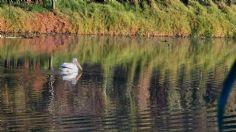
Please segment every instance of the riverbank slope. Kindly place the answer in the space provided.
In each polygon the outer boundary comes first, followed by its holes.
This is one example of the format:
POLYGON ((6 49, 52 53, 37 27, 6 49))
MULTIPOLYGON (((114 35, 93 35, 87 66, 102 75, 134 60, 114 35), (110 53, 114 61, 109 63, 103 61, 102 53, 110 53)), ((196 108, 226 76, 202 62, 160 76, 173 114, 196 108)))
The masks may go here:
POLYGON ((216 3, 211 1, 206 4, 200 3, 197 1, 189 1, 188 6, 180 1, 176 0, 164 2, 154 2, 150 3, 144 2, 137 4, 127 4, 115 1, 111 1, 103 3, 91 2, 90 3, 79 0, 73 0, 71 1, 62 1, 58 2, 57 9, 53 11, 39 5, 31 5, 29 9, 25 7, 3 4, 0 7, 0 32, 3 33, 13 32, 17 33, 21 32, 32 33, 66 33, 89 34, 129 35, 135 35, 140 36, 144 35, 149 36, 193 36, 216 37, 232 37, 236 36, 236 4, 228 5, 225 3, 216 3))

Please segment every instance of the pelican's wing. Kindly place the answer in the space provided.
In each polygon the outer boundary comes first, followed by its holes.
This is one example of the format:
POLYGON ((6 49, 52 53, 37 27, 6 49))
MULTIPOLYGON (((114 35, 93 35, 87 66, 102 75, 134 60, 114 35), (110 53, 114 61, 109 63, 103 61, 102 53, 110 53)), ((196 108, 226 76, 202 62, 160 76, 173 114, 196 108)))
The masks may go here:
POLYGON ((77 68, 76 65, 75 65, 72 63, 64 63, 61 65, 61 69, 62 68, 74 69, 77 68))

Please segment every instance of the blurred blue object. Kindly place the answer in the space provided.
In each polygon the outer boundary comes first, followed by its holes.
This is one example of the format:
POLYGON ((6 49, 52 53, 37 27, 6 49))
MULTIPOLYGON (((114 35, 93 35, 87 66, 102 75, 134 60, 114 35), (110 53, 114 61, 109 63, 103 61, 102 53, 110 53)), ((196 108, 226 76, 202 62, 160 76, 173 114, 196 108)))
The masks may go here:
POLYGON ((220 132, 223 132, 223 125, 224 115, 225 107, 227 103, 227 101, 233 88, 234 83, 236 79, 236 61, 235 61, 230 71, 223 84, 223 88, 221 92, 220 96, 218 100, 218 127, 220 132))

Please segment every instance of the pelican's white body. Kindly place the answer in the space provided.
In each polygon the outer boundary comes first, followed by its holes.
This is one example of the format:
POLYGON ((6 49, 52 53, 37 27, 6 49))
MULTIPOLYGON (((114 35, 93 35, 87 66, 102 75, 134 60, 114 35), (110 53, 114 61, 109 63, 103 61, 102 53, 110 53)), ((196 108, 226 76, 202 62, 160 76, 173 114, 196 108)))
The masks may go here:
POLYGON ((80 69, 81 71, 82 69, 82 68, 78 62, 76 58, 73 58, 73 59, 71 63, 63 63, 60 68, 61 70, 61 74, 67 74, 78 73, 80 69))
POLYGON ((76 64, 70 63, 63 63, 61 66, 61 73, 67 74, 78 73, 78 68, 76 64))

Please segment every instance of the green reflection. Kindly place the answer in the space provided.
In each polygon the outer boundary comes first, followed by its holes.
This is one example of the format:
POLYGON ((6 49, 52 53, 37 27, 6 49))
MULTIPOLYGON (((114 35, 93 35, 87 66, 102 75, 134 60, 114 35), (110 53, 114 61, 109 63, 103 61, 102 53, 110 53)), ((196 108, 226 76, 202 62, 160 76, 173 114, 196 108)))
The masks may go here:
POLYGON ((194 65, 202 65, 208 69, 213 67, 217 64, 223 63, 229 65, 231 65, 235 57, 236 46, 233 40, 225 40, 221 39, 209 40, 172 39, 168 38, 152 39, 117 38, 117 37, 112 38, 106 37, 81 37, 77 38, 73 37, 66 39, 59 37, 42 37, 43 41, 39 39, 27 40, 0 40, 0 55, 2 65, 4 61, 14 60, 14 63, 20 63, 16 61, 23 58, 34 61, 32 63, 38 62, 45 67, 47 66, 49 56, 53 56, 53 66, 56 67, 64 61, 70 61, 72 57, 77 57, 82 63, 101 64, 104 70, 116 65, 131 66, 133 64, 138 65, 141 67, 150 65, 153 67, 159 66, 166 69, 177 69, 181 64, 185 64, 188 67, 194 65))
MULTIPOLYGON (((115 124, 126 126, 125 130, 134 131, 138 131, 141 122, 146 122, 143 116, 151 120, 148 128, 156 130, 161 130, 155 125, 161 122, 168 127, 168 123, 173 117, 167 114, 177 110, 181 112, 197 107, 197 111, 190 112, 189 114, 181 114, 179 115, 181 125, 191 128, 187 119, 190 118, 197 122, 207 122, 203 115, 200 119, 194 116, 201 113, 207 113, 208 105, 214 104, 225 76, 236 57, 236 46, 234 40, 224 40, 220 39, 210 40, 199 40, 179 39, 163 38, 141 39, 112 37, 87 37, 43 36, 39 38, 31 39, 8 40, 6 39, 0 39, 0 70, 1 74, 0 79, 1 87, 1 113, 14 113, 13 117, 16 117, 24 113, 23 117, 28 119, 23 126, 28 127, 29 122, 35 118, 35 114, 30 115, 24 112, 38 112, 44 115, 39 120, 43 121, 47 119, 42 125, 42 128, 49 125, 51 122, 56 123, 49 129, 60 130, 60 127, 66 126, 68 118, 77 118, 72 115, 98 115, 105 119, 111 115, 114 119, 115 124), (58 78, 56 72, 60 64, 67 61, 71 61, 72 57, 77 57, 83 65, 84 72, 81 78, 75 86, 63 81, 58 78), (165 110, 148 111, 151 106, 165 110), (161 115, 155 116, 152 115, 163 112, 161 115)), ((101 121, 99 129, 103 130, 109 122, 101 121)), ((2 115, 1 118, 7 122, 9 117, 2 115)), ((31 128, 38 127, 37 121, 31 128)), ((91 124, 96 126, 97 122, 91 122, 91 124)), ((123 130, 118 126, 116 126, 118 130, 123 130)), ((208 128, 201 128, 200 132, 208 128)), ((173 129, 170 124, 169 129, 173 129)), ((235 106, 233 102, 231 106, 235 106)))

